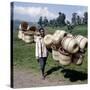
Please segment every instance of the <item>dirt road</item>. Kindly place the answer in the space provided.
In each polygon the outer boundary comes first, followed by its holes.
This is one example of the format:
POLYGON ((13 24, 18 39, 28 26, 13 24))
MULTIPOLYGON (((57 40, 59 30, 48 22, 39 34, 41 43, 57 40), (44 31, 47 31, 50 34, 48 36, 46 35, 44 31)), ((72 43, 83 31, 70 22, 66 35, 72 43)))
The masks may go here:
POLYGON ((88 82, 83 82, 79 80, 80 81, 75 82, 71 82, 63 77, 55 78, 57 77, 52 77, 53 75, 50 77, 51 76, 47 76, 45 80, 42 79, 40 73, 35 73, 31 70, 23 70, 19 69, 21 70, 17 69, 14 69, 14 75, 13 73, 14 77, 14 88, 22 88, 35 87, 50 86, 64 85, 79 84, 83 84, 88 82))

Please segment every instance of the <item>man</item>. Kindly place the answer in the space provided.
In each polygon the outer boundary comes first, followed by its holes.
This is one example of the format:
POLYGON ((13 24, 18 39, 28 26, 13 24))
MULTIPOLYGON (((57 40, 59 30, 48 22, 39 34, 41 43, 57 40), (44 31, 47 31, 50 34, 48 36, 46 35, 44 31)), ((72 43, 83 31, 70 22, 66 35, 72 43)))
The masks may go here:
POLYGON ((44 74, 46 62, 48 54, 48 52, 46 46, 45 46, 43 38, 44 38, 45 34, 44 29, 42 28, 39 29, 40 34, 41 35, 37 37, 36 42, 36 58, 38 61, 40 65, 42 75, 42 79, 45 79, 45 74, 44 74))

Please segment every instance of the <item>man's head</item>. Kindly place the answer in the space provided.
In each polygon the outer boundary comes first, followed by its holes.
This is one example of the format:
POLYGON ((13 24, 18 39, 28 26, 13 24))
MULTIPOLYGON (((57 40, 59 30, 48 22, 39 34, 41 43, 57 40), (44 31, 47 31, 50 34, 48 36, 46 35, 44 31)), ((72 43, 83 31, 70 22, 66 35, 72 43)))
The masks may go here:
POLYGON ((41 37, 44 37, 45 35, 45 30, 42 28, 40 28, 39 31, 41 35, 41 37))

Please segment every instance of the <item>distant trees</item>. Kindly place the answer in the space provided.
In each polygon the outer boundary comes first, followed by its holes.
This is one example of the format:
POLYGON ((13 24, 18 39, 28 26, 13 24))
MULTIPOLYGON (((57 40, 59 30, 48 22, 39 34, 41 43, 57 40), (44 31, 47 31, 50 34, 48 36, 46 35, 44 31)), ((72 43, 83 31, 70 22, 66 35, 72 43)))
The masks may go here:
POLYGON ((47 17, 44 17, 44 21, 42 15, 39 19, 38 23, 40 26, 41 27, 45 26, 43 27, 48 26, 48 21, 47 17))
POLYGON ((47 17, 44 17, 44 18, 43 22, 44 26, 48 26, 48 21, 47 17))
POLYGON ((73 23, 72 25, 68 20, 66 22, 67 30, 71 33, 74 27, 73 23))
POLYGON ((53 27, 57 27, 57 23, 56 19, 53 19, 49 21, 49 26, 53 27))
POLYGON ((43 27, 48 26, 56 27, 59 26, 63 26, 67 24, 65 23, 66 15, 64 13, 60 12, 58 13, 58 17, 54 19, 48 20, 47 17, 43 17, 45 18, 43 20, 42 16, 40 17, 38 23, 40 26, 45 26, 43 27))
POLYGON ((64 26, 65 24, 66 15, 63 13, 59 12, 58 14, 60 15, 56 18, 57 26, 64 26))
POLYGON ((77 23, 76 21, 77 25, 80 25, 81 23, 81 19, 79 15, 78 14, 76 19, 77 23))
POLYGON ((88 22, 88 13, 86 12, 84 12, 83 17, 80 17, 77 13, 73 13, 72 16, 72 24, 75 25, 87 24, 88 22))
POLYGON ((76 25, 77 21, 76 22, 77 17, 77 13, 72 13, 72 24, 75 25, 76 25))
POLYGON ((83 20, 84 24, 87 24, 88 22, 88 13, 86 12, 84 12, 84 16, 83 20))
POLYGON ((84 12, 83 16, 82 17, 80 15, 78 15, 78 13, 74 12, 72 13, 72 17, 71 17, 71 23, 69 21, 65 22, 66 21, 66 15, 63 13, 62 12, 58 12, 58 17, 50 20, 48 20, 47 17, 43 17, 42 16, 39 19, 38 23, 41 27, 51 26, 51 27, 56 27, 59 26, 60 28, 61 26, 65 26, 66 25, 69 26, 68 30, 70 28, 70 26, 74 27, 74 26, 76 26, 76 25, 87 24, 88 23, 88 12, 84 12), (71 25, 70 25, 71 24, 71 25))
POLYGON ((42 17, 42 15, 39 19, 38 24, 42 27, 43 22, 42 17))

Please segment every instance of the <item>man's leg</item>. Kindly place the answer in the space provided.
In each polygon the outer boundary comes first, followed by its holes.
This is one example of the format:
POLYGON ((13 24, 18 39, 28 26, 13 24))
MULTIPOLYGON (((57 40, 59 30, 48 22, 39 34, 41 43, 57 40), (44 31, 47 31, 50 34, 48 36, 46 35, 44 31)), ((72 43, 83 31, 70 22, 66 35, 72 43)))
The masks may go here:
POLYGON ((45 69, 46 63, 47 58, 45 56, 44 59, 43 63, 44 61, 43 69, 44 74, 45 73, 45 69))
POLYGON ((44 74, 46 62, 46 58, 41 57, 39 60, 41 70, 43 79, 45 78, 45 75, 44 74))

